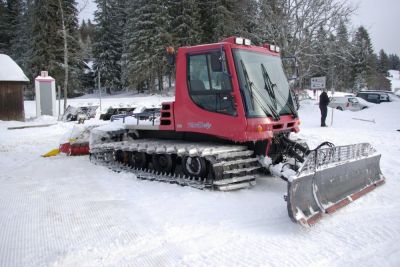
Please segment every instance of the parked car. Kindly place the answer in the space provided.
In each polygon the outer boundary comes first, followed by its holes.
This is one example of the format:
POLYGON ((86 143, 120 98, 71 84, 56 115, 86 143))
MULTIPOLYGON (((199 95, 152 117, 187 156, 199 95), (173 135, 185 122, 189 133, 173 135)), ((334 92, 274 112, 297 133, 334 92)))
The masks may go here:
POLYGON ((390 101, 400 101, 400 96, 391 91, 377 91, 375 92, 379 92, 383 93, 388 94, 390 101))
POLYGON ((369 90, 367 91, 362 91, 358 92, 356 96, 361 98, 369 102, 374 103, 380 104, 382 102, 389 102, 394 101, 394 94, 392 97, 391 94, 393 92, 379 91, 375 91, 369 90))
POLYGON ((364 101, 361 99, 356 98, 358 97, 348 96, 341 96, 339 97, 331 97, 330 100, 329 107, 334 108, 340 110, 346 110, 357 111, 362 110, 366 108, 368 108, 368 104, 364 101))

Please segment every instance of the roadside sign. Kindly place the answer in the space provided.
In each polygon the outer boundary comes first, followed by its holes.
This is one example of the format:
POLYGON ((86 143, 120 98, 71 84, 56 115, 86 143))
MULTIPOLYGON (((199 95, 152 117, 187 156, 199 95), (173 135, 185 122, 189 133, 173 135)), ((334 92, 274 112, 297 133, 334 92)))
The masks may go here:
POLYGON ((326 87, 326 77, 324 76, 322 77, 312 77, 311 80, 311 89, 325 89, 326 87))

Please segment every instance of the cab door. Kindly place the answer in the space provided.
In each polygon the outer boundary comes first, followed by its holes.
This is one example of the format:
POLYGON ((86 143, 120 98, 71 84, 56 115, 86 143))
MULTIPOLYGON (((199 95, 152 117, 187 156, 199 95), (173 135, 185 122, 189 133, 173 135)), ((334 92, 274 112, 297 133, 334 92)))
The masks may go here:
POLYGON ((208 53, 189 55, 188 58, 189 71, 188 76, 188 88, 190 97, 197 106, 203 109, 211 112, 223 114, 231 116, 235 116, 237 111, 234 104, 232 84, 230 80, 230 76, 226 71, 226 67, 221 64, 218 59, 220 52, 210 52, 208 53))
POLYGON ((246 123, 242 116, 238 116, 238 102, 235 93, 229 68, 227 62, 225 53, 220 46, 216 49, 213 49, 186 53, 186 63, 185 70, 181 72, 178 63, 177 70, 177 91, 174 110, 175 108, 176 131, 204 133, 210 135, 232 140, 237 140, 242 139, 245 131, 246 123), (184 82, 182 78, 186 78, 184 82), (182 73, 186 74, 184 77, 182 73))

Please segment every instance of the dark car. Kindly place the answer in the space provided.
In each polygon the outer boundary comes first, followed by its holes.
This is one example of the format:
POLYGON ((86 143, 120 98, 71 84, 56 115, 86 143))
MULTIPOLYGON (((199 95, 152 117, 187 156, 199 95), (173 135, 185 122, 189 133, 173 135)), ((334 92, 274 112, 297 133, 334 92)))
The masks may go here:
POLYGON ((356 97, 359 97, 369 102, 379 104, 382 102, 391 102, 391 99, 388 93, 376 91, 361 91, 357 93, 356 97))
POLYGON ((394 92, 390 91, 374 90, 364 90, 359 92, 374 92, 383 94, 387 94, 389 97, 389 101, 386 102, 394 101, 398 101, 400 100, 400 96, 396 95, 394 92))

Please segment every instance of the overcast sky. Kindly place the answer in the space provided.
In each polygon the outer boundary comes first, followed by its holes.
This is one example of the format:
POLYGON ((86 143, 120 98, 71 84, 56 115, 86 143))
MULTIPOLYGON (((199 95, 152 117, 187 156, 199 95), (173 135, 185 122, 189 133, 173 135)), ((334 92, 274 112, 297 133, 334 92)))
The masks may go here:
MULTIPOLYGON (((363 25, 368 31, 372 41, 375 52, 379 52, 380 49, 384 49, 386 53, 391 54, 395 53, 400 56, 400 21, 399 17, 400 11, 400 0, 347 0, 350 4, 359 6, 352 19, 352 22, 355 30, 358 26, 363 25)), ((80 19, 93 19, 93 13, 96 8, 96 6, 92 0, 78 0, 78 8, 81 9, 86 1, 88 2, 84 9, 79 13, 80 19)))

